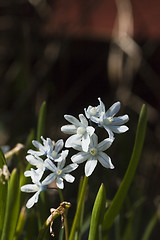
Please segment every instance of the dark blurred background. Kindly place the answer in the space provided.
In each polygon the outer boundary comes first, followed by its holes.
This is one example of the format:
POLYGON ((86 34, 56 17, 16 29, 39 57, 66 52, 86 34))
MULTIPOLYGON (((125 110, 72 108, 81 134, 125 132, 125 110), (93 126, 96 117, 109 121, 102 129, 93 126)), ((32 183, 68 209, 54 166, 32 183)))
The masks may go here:
MULTIPOLYGON (((96 183, 98 189, 100 183, 104 181, 109 189, 108 198, 112 199, 123 176, 129 161, 133 145, 138 117, 141 107, 145 103, 148 109, 148 123, 147 134, 143 153, 134 183, 133 189, 130 193, 131 204, 141 197, 145 197, 142 214, 147 213, 147 217, 143 218, 142 230, 158 207, 160 174, 160 116, 159 112, 160 106, 160 4, 158 0, 152 2, 148 0, 135 1, 125 0, 96 0, 76 0, 65 1, 61 0, 0 0, 0 145, 8 145, 12 148, 18 142, 24 143, 31 129, 36 127, 39 108, 44 100, 47 102, 47 120, 45 137, 49 137, 55 140, 67 137, 59 131, 61 126, 66 123, 63 117, 64 114, 73 114, 76 118, 79 113, 83 113, 83 109, 89 105, 98 105, 97 97, 101 97, 107 108, 117 100, 121 101, 122 105, 120 114, 128 113, 130 117, 129 125, 130 131, 122 135, 118 136, 114 146, 110 153, 115 168, 113 177, 113 171, 107 171, 98 166, 92 179, 94 184, 90 188, 91 195, 96 183)), ((158 222, 151 239, 158 239, 160 226, 158 222)))

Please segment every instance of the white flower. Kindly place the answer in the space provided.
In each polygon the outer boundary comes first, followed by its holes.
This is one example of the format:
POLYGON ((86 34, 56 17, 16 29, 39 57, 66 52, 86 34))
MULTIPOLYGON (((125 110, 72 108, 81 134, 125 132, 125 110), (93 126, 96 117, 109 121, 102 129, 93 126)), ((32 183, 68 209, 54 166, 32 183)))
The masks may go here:
POLYGON ((50 153, 53 148, 53 143, 50 138, 48 138, 45 140, 42 135, 41 138, 43 142, 43 143, 42 145, 39 141, 33 140, 32 143, 38 150, 39 151, 32 150, 28 150, 28 154, 29 153, 35 156, 40 156, 45 155, 46 157, 48 153, 50 153))
POLYGON ((73 147, 73 146, 77 141, 81 140, 82 148, 84 151, 88 151, 88 147, 90 142, 90 138, 93 134, 95 130, 92 126, 88 126, 88 122, 84 115, 83 114, 79 114, 79 117, 80 121, 74 117, 70 115, 64 115, 65 119, 71 123, 73 124, 69 125, 66 125, 61 127, 61 131, 68 134, 74 134, 68 138, 65 144, 65 147, 73 147))
POLYGON ((113 141, 113 139, 108 138, 103 140, 103 141, 98 144, 98 138, 96 134, 93 134, 91 138, 91 141, 89 147, 88 152, 85 152, 83 151, 81 146, 79 145, 75 145, 74 148, 80 152, 76 154, 71 157, 72 162, 79 164, 85 161, 87 161, 85 165, 85 174, 86 176, 90 176, 94 170, 96 166, 98 161, 106 168, 108 168, 113 169, 114 167, 109 156, 105 153, 103 152, 106 150, 110 147, 113 141))
POLYGON ((37 169, 41 169, 42 172, 46 171, 45 170, 45 164, 43 159, 37 156, 34 156, 30 154, 26 156, 27 161, 32 165, 37 167, 37 169))
POLYGON ((78 166, 78 165, 74 163, 70 164, 65 167, 64 167, 66 160, 66 158, 68 154, 68 150, 65 150, 61 156, 57 164, 57 167, 50 159, 46 159, 45 162, 46 166, 52 173, 47 176, 42 182, 42 184, 48 185, 49 184, 55 180, 56 180, 56 184, 58 188, 63 189, 64 187, 63 179, 64 179, 68 182, 72 183, 74 181, 75 177, 74 177, 70 174, 69 173, 76 169, 78 166))
POLYGON ((31 171, 26 171, 25 174, 26 177, 31 177, 32 179, 33 184, 27 184, 22 186, 21 189, 22 192, 26 192, 31 193, 35 192, 35 193, 27 202, 26 206, 27 208, 31 208, 34 204, 38 202, 40 192, 46 190, 47 188, 47 186, 46 185, 41 183, 40 180, 42 176, 42 171, 38 169, 38 170, 31 169, 31 171))
MULTIPOLYGON (((129 119, 128 115, 118 116, 120 117, 114 117, 120 109, 120 102, 117 102, 112 105, 107 111, 105 111, 105 107, 103 103, 99 97, 98 99, 100 103, 100 105, 96 108, 98 109, 96 114, 89 114, 89 107, 86 111, 86 116, 90 118, 91 120, 92 121, 96 123, 101 127, 105 128, 109 135, 109 138, 114 138, 114 133, 123 133, 127 131, 128 129, 128 127, 124 125, 129 119)), ((91 113, 91 110, 90 111, 91 113)))
POLYGON ((52 141, 50 138, 48 138, 45 140, 41 135, 42 142, 43 140, 43 145, 39 142, 35 140, 32 141, 33 145, 38 149, 38 151, 32 150, 28 150, 28 154, 29 153, 34 156, 34 157, 38 159, 39 156, 43 156, 43 155, 50 159, 55 161, 60 157, 60 153, 59 153, 63 147, 64 145, 64 141, 62 139, 58 140, 54 145, 52 141))

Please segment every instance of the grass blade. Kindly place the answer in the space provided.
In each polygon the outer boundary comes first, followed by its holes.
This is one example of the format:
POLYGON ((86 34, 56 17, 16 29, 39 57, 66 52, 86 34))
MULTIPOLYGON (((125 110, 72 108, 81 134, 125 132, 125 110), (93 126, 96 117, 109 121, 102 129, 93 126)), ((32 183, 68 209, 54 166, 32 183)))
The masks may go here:
POLYGON ((75 234, 78 228, 78 224, 80 223, 81 213, 81 212, 83 205, 85 194, 88 181, 88 177, 85 176, 83 182, 81 190, 81 193, 79 195, 79 199, 77 208, 73 222, 69 238, 69 240, 74 240, 75 234))
POLYGON ((38 119, 37 134, 37 141, 41 141, 41 136, 45 135, 44 134, 45 129, 46 113, 46 102, 44 101, 41 106, 39 113, 38 119))
POLYGON ((8 183, 8 192, 6 206, 6 212, 4 220, 4 226, 3 228, 1 240, 13 240, 13 237, 16 229, 18 217, 19 216, 20 200, 20 193, 19 178, 19 174, 17 170, 18 169, 14 169, 11 174, 11 176, 8 183))
POLYGON ((134 176, 141 154, 144 142, 146 129, 147 119, 147 110, 145 105, 143 105, 140 114, 137 128, 135 141, 133 150, 130 162, 124 177, 120 186, 109 208, 106 212, 104 217, 103 226, 103 231, 107 231, 112 225, 116 216, 117 216, 125 198, 134 176))
POLYGON ((101 226, 103 220, 105 209, 106 199, 106 195, 104 186, 103 183, 100 187, 100 188, 96 197, 96 199, 93 208, 92 212, 91 221, 90 227, 89 236, 88 240, 98 240, 99 238, 99 226, 101 226))
MULTIPOLYGON (((5 181, 5 178, 2 176, 0 176, 0 239, 1 237, 4 221, 5 211, 6 205, 7 193, 8 185, 8 181, 5 181)), ((0 150, 0 169, 3 169, 3 166, 6 165, 5 157, 4 156, 1 149, 0 150)))

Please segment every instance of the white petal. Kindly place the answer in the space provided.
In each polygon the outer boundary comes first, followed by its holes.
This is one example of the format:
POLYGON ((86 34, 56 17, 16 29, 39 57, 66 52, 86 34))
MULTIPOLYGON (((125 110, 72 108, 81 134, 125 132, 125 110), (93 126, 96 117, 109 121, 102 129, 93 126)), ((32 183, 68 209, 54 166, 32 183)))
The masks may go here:
POLYGON ((120 109, 120 102, 117 102, 115 103, 108 109, 106 113, 106 117, 113 117, 120 109))
POLYGON ((76 127, 73 125, 65 125, 61 127, 61 131, 67 134, 73 134, 77 132, 77 127, 76 127))
POLYGON ((101 142, 98 144, 98 150, 100 151, 104 151, 108 149, 111 145, 113 143, 113 139, 108 138, 106 139, 105 139, 101 142))
POLYGON ((91 175, 93 172, 97 164, 97 160, 93 159, 91 159, 87 161, 85 165, 85 174, 87 177, 91 175))
POLYGON ((58 140, 55 144, 55 148, 54 151, 58 153, 59 153, 59 152, 63 147, 64 143, 63 139, 58 140))
POLYGON ((123 125, 121 126, 110 126, 110 129, 115 133, 122 133, 126 132, 129 128, 127 126, 123 125))
POLYGON ((98 137, 95 133, 91 136, 90 141, 90 147, 97 147, 98 143, 98 137))
POLYGON ((87 133, 83 135, 82 138, 82 150, 85 152, 89 151, 88 150, 88 149, 90 142, 90 137, 87 133))
POLYGON ((79 114, 79 118, 82 124, 86 127, 88 126, 88 122, 84 115, 83 114, 79 114))
POLYGON ((36 157, 32 155, 27 155, 26 158, 28 162, 32 165, 37 166, 37 164, 38 164, 42 163, 43 165, 43 160, 39 157, 38 156, 36 157))
POLYGON ((32 143, 37 149, 42 150, 43 150, 43 147, 41 143, 35 140, 33 140, 32 143))
POLYGON ((71 157, 71 161, 75 163, 79 164, 87 160, 90 156, 90 154, 85 152, 80 152, 76 154, 71 157))
POLYGON ((114 117, 112 122, 111 125, 121 125, 126 123, 127 121, 128 123, 129 117, 128 115, 122 115, 124 116, 114 117))
POLYGON ((98 99, 100 103, 100 110, 103 112, 105 112, 105 106, 103 102, 102 103, 101 98, 98 98, 98 99))
POLYGON ((76 126, 80 126, 81 125, 79 121, 73 116, 69 115, 64 115, 64 118, 71 123, 76 126))
POLYGON ((75 177, 70 174, 65 174, 63 177, 66 181, 72 183, 73 181, 74 183, 75 177))
POLYGON ((50 170, 50 171, 55 172, 57 168, 56 168, 55 164, 51 161, 52 160, 46 159, 44 163, 45 163, 45 167, 50 170))
POLYGON ((40 191, 39 191, 35 193, 28 201, 26 205, 26 206, 28 209, 32 207, 34 204, 38 202, 38 198, 39 198, 40 191))
POLYGON ((42 156, 44 154, 42 152, 38 151, 36 151, 31 149, 26 152, 36 157, 37 159, 38 156, 42 156))
POLYGON ((91 137, 95 131, 95 128, 91 126, 88 126, 86 129, 87 132, 91 137))
POLYGON ((68 173, 73 171, 79 166, 75 163, 71 164, 70 164, 63 169, 64 174, 65 173, 68 173))
POLYGON ((111 164, 111 159, 107 154, 103 152, 99 152, 98 156, 97 157, 99 161, 102 165, 103 166, 106 168, 108 168, 113 169, 114 167, 112 163, 111 164))
POLYGON ((24 192, 29 192, 27 193, 36 192, 40 189, 36 184, 25 184, 27 185, 24 185, 21 187, 21 191, 24 192))
POLYGON ((65 145, 65 147, 69 147, 67 148, 72 147, 76 144, 78 144, 80 139, 81 139, 81 135, 77 134, 75 134, 71 136, 66 140, 65 145))
POLYGON ((56 180, 56 184, 58 188, 63 189, 64 187, 63 179, 58 177, 56 180))
POLYGON ((55 180, 56 176, 56 174, 54 173, 49 174, 42 182, 42 185, 48 185, 55 180))

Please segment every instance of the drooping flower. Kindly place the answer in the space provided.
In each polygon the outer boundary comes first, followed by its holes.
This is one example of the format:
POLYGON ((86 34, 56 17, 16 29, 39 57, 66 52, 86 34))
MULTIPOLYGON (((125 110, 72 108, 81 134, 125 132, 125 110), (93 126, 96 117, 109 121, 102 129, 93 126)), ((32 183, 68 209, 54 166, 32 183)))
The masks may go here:
POLYGON ((79 164, 85 161, 86 161, 85 166, 85 174, 87 177, 91 175, 93 172, 96 166, 98 161, 106 168, 108 168, 113 169, 114 167, 109 156, 105 153, 103 152, 106 150, 110 147, 113 141, 113 139, 108 138, 103 140, 102 142, 98 143, 98 138, 96 134, 93 134, 91 138, 91 141, 87 152, 84 152, 81 146, 82 145, 74 145, 73 148, 79 151, 81 151, 71 157, 72 162, 75 163, 79 164))
POLYGON ((95 108, 96 110, 94 115, 93 112, 94 114, 93 108, 92 110, 89 106, 87 110, 85 108, 85 113, 88 118, 92 121, 98 124, 98 126, 102 127, 108 132, 109 136, 109 138, 114 138, 114 133, 123 133, 127 131, 128 129, 129 128, 125 125, 124 125, 127 121, 128 123, 129 118, 127 114, 122 116, 116 117, 115 116, 118 112, 120 109, 120 102, 117 102, 112 105, 106 112, 105 110, 105 106, 103 102, 102 102, 100 98, 98 98, 100 105, 95 108))
POLYGON ((90 143, 90 138, 93 134, 95 130, 92 126, 88 126, 88 122, 84 115, 83 114, 79 114, 79 117, 80 121, 74 117, 70 115, 64 115, 65 119, 72 124, 68 125, 66 125, 61 127, 61 131, 68 134, 74 134, 68 138, 65 144, 65 147, 72 147, 74 143, 80 140, 81 140, 82 148, 84 151, 88 151, 88 147, 90 143))
POLYGON ((27 202, 26 206, 27 208, 31 208, 34 204, 38 202, 40 192, 43 191, 45 191, 47 188, 48 187, 44 184, 40 182, 42 175, 43 174, 41 170, 37 169, 38 170, 34 170, 32 167, 30 171, 26 171, 25 174, 26 177, 31 177, 33 184, 27 184, 22 186, 21 189, 22 192, 35 193, 27 202))
POLYGON ((55 180, 56 180, 56 184, 58 188, 63 189, 64 187, 63 179, 67 181, 68 182, 72 183, 74 181, 75 177, 70 174, 70 173, 78 167, 78 165, 74 163, 70 164, 65 167, 64 167, 66 162, 66 158, 68 154, 69 151, 67 150, 66 149, 60 157, 59 161, 57 161, 57 166, 49 159, 47 159, 45 160, 46 168, 50 170, 52 173, 49 174, 42 182, 42 184, 48 185, 55 180))

